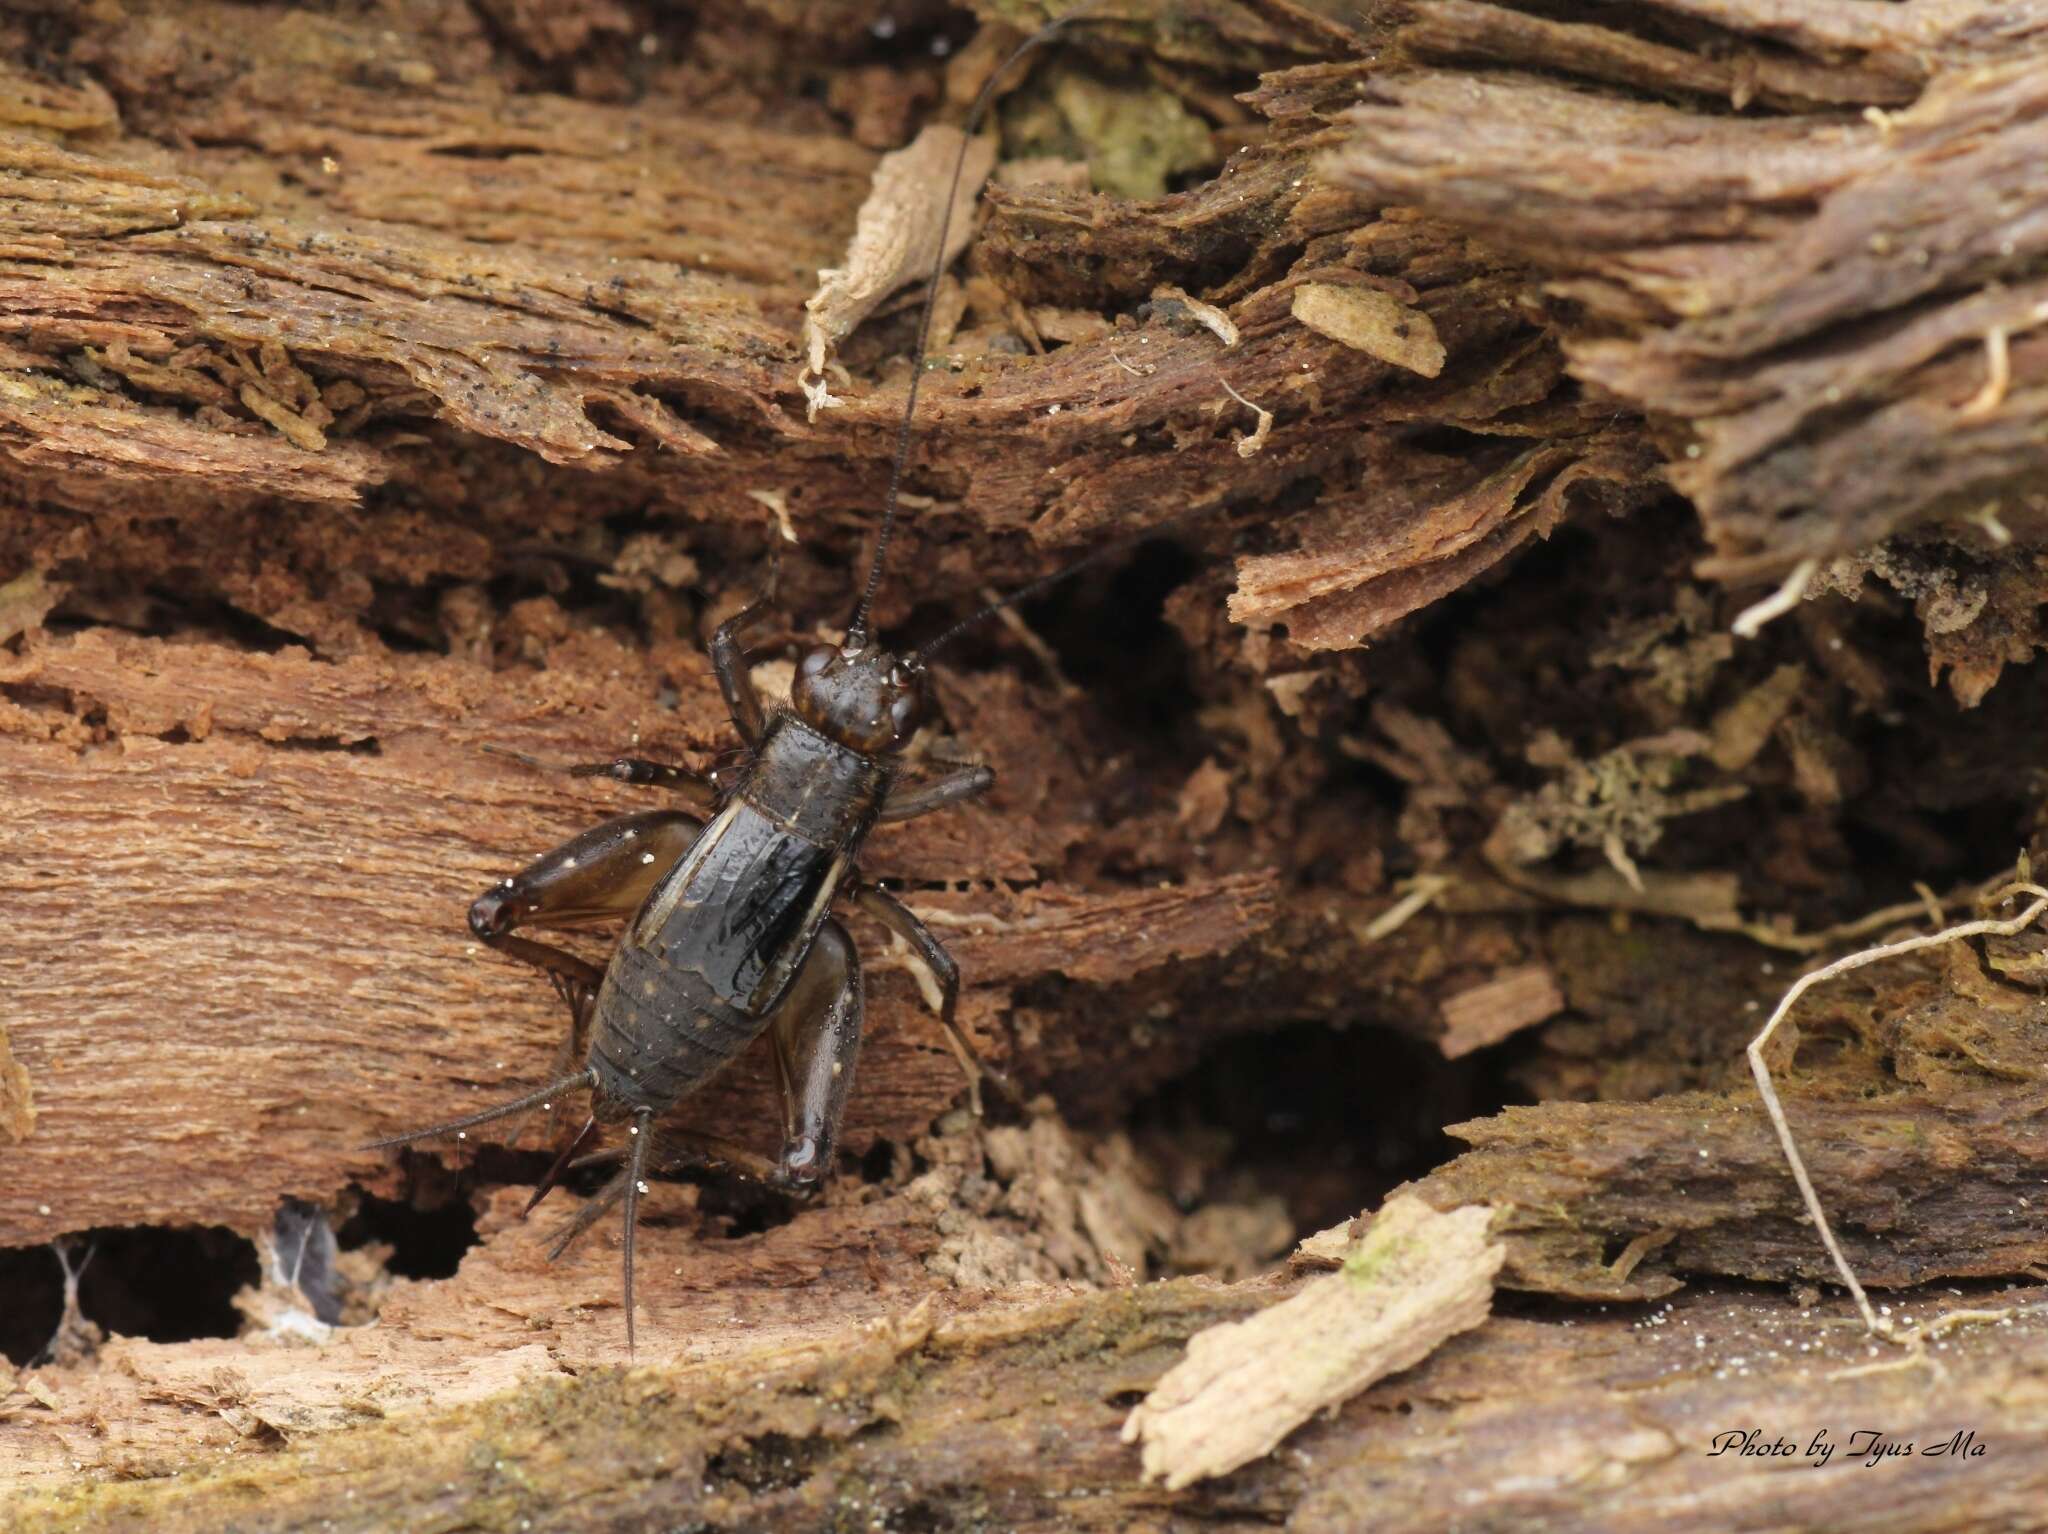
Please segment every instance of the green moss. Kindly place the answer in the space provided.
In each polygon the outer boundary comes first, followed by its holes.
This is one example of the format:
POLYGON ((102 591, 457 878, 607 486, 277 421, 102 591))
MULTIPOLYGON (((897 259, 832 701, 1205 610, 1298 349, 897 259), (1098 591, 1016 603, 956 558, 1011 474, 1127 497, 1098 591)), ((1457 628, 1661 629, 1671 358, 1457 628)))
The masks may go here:
POLYGON ((1346 1257, 1341 1270, 1347 1280, 1362 1287, 1373 1285, 1388 1264, 1409 1258, 1416 1243, 1416 1237, 1382 1230, 1375 1225, 1346 1257))
POLYGON ((1154 199, 1166 194, 1173 177, 1214 165, 1217 158, 1208 127, 1165 88, 1104 80, 1080 64, 1064 63, 1049 70, 1003 112, 1006 153, 1013 156, 1048 155, 1087 161, 1094 187, 1134 199, 1154 199))

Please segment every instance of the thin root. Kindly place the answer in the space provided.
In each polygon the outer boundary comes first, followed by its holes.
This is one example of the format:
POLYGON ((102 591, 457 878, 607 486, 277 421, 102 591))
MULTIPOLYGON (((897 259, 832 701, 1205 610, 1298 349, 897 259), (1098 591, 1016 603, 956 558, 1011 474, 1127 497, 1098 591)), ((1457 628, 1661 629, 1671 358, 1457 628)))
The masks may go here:
POLYGON ((1437 899, 1453 882, 1449 877, 1437 874, 1422 874, 1409 881, 1401 898, 1379 914, 1358 933, 1360 944, 1367 945, 1384 940, 1437 899))
POLYGON ((1986 379, 1978 392, 1958 410, 1958 420, 1972 420, 1980 419, 1995 413, 2006 397, 2012 380, 2008 332, 2004 326, 1993 326, 1984 336, 1986 355, 1986 379))
POLYGON ((1269 439, 1274 422, 1274 413, 1245 398, 1225 380, 1219 380, 1227 393, 1242 406, 1254 413, 1256 420, 1255 430, 1249 435, 1238 438, 1235 450, 1240 458, 1251 458, 1262 450, 1269 439))
POLYGON ((1738 638, 1754 638, 1766 624, 1796 607, 1803 598, 1809 582, 1819 569, 1820 561, 1816 558, 1807 558, 1798 563, 1775 592, 1745 609, 1734 619, 1730 629, 1738 638))
POLYGON ((1845 1287, 1853 1297, 1869 1334, 1909 1346, 1923 1346, 1928 1327, 1916 1327, 1905 1333, 1896 1332, 1890 1319, 1877 1314, 1834 1234, 1797 1145, 1765 1060, 1765 1047, 1798 998, 1819 982, 1881 960, 1975 936, 2009 936, 2024 930, 2048 910, 2048 889, 2025 882, 2009 885, 1994 897, 1994 903, 2023 893, 2037 898, 2014 918, 1978 920, 1854 952, 1795 980, 1746 1051, 1760 1094, 1806 1208, 1845 1287))
POLYGON ((2015 1315, 2014 1308, 1982 1309, 1964 1307, 1945 1312, 1902 1333, 1879 1333, 1903 1349, 1897 1357, 1834 1372, 1829 1378, 1836 1380, 1864 1377, 1908 1368, 1924 1362, 1937 1377, 1946 1377, 1946 1368, 1927 1351, 1930 1342, 1963 1325, 1996 1324, 2015 1315))

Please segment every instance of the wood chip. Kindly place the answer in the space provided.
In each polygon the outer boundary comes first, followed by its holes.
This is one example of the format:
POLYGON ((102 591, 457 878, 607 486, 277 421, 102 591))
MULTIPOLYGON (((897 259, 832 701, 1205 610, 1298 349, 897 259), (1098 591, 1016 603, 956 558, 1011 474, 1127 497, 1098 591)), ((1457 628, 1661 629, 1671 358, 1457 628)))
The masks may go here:
POLYGON ((0 643, 5 643, 24 633, 40 629, 50 610, 62 599, 68 588, 64 584, 50 581, 43 569, 31 568, 15 578, 0 585, 0 643))
POLYGON ((1239 344, 1240 334, 1235 323, 1221 308, 1194 298, 1180 287, 1168 284, 1155 287, 1150 296, 1154 303, 1171 302, 1182 305, 1193 319, 1215 334, 1226 348, 1239 344))
MULTIPOLYGON (((823 373, 831 351, 891 293, 927 275, 939 253, 939 226, 947 207, 947 182, 961 153, 963 135, 956 127, 927 126, 909 146, 880 159, 841 267, 821 270, 818 291, 807 301, 803 333, 805 361, 801 380, 813 412, 839 403, 823 389, 823 373)), ((950 263, 965 247, 972 232, 974 200, 994 164, 994 142, 984 139, 968 145, 945 238, 944 261, 950 263)))
POLYGON ((1378 1380, 1420 1361, 1448 1338, 1485 1320, 1505 1248, 1488 1238, 1492 1209, 1474 1204, 1443 1215, 1413 1197, 1390 1199, 1337 1273, 1313 1279, 1287 1300, 1246 1320, 1209 1328, 1190 1339, 1186 1356, 1131 1413, 1122 1431, 1125 1442, 1142 1442, 1143 1476, 1176 1490, 1259 1459, 1316 1412, 1339 1405, 1378 1380))
POLYGON ((1777 667, 1769 677, 1720 711, 1712 720, 1710 758, 1723 772, 1740 772, 1753 762, 1792 707, 1807 676, 1804 668, 1794 663, 1777 667))
POLYGON ((1341 343, 1429 379, 1440 375, 1447 354, 1429 317, 1377 288, 1311 283, 1296 288, 1291 305, 1292 316, 1306 327, 1341 343))
POLYGON ((1503 1039, 1520 1030, 1543 1021, 1563 1010, 1566 1003, 1553 974, 1544 964, 1531 964, 1507 971, 1486 982, 1447 998, 1440 1006, 1446 1029, 1437 1042, 1444 1058, 1455 1059, 1503 1039))
POLYGON ((295 446, 310 452, 325 451, 326 437, 300 415, 252 384, 243 384, 239 392, 240 400, 250 412, 269 424, 295 446))

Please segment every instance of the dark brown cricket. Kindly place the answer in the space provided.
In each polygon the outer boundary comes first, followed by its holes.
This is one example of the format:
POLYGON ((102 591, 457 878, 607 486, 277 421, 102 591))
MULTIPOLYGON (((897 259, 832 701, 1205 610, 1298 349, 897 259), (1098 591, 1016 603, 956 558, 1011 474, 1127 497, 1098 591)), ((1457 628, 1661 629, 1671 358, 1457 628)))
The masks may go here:
MULTIPOLYGON (((747 757, 725 778, 631 757, 569 770, 674 790, 688 807, 618 817, 579 835, 475 900, 469 925, 482 942, 546 972, 572 1010, 564 1064, 581 1056, 584 1064, 514 1102, 374 1143, 377 1149, 465 1131, 589 1089, 591 1112, 537 1189, 529 1211, 572 1164, 616 1160, 621 1170, 556 1239, 553 1256, 617 1204, 624 1203, 624 1289, 629 1351, 634 1343, 634 1235, 657 1120, 767 1034, 783 1099, 783 1149, 772 1163, 720 1140, 666 1136, 665 1148, 705 1151, 785 1189, 815 1189, 829 1170, 862 1039, 862 976, 855 946, 832 912, 838 902, 853 902, 906 941, 938 981, 940 1022, 977 1095, 982 1068, 954 1023, 959 968, 915 914, 859 873, 860 848, 875 824, 918 817, 987 791, 995 776, 987 766, 962 766, 921 782, 899 776, 899 754, 923 718, 925 662, 964 629, 1091 562, 1072 565, 963 620, 910 656, 899 657, 870 639, 867 617, 882 574, 913 426, 918 379, 961 168, 956 164, 918 334, 917 357, 874 553, 844 643, 814 647, 800 660, 788 709, 766 712, 751 680, 748 639, 765 613, 774 585, 715 631, 709 657, 747 757), (605 969, 520 933, 628 921, 605 969), (626 1126, 626 1145, 577 1163, 576 1155, 601 1124, 626 1126)), ((1028 52, 1086 13, 1084 7, 1039 30, 993 73, 969 115, 969 137, 1003 75, 1028 52)))

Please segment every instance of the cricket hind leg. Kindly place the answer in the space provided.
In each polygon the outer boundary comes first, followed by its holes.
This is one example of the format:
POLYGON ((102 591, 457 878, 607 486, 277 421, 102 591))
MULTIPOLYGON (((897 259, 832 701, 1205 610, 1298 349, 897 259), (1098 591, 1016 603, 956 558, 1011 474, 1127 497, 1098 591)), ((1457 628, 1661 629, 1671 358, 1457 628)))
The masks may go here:
MULTIPOLYGON (((692 1167, 703 1166, 727 1170, 758 1182, 773 1183, 777 1175, 778 1161, 721 1136, 663 1128, 650 1155, 660 1155, 655 1169, 665 1173, 682 1171, 692 1167)), ((615 1166, 623 1163, 629 1153, 624 1147, 610 1147, 578 1156, 568 1162, 565 1171, 580 1171, 600 1166, 615 1166)))
POLYGON ((521 1219, 528 1217, 560 1181, 566 1172, 580 1164, 577 1154, 597 1128, 595 1114, 586 1117, 585 1123, 575 1136, 559 1153, 539 1183, 521 1212, 521 1219))
MULTIPOLYGON (((775 1179, 778 1162, 722 1137, 665 1128, 648 1153, 659 1172, 675 1172, 694 1166, 709 1166, 728 1169, 759 1182, 770 1183, 775 1179)), ((578 1155, 596 1125, 592 1118, 562 1152, 543 1179, 521 1215, 529 1214, 566 1174, 603 1166, 619 1166, 629 1158, 631 1148, 617 1145, 578 1155)))
POLYGON ((792 1192, 813 1192, 830 1172, 844 1110, 851 1092, 861 1038, 863 1015, 862 978, 856 951, 843 926, 830 919, 820 927, 807 959, 770 1020, 769 1032, 784 1108, 784 1146, 767 1182, 792 1192))
POLYGON ((468 912, 470 929, 480 942, 543 971, 570 1010, 570 1023, 556 1061, 557 1075, 566 1071, 586 1050, 589 1015, 604 974, 599 967, 554 945, 518 935, 521 928, 574 928, 627 918, 636 911, 656 882, 680 860, 703 825, 701 819, 687 811, 665 810, 616 817, 578 835, 478 897, 468 912))

